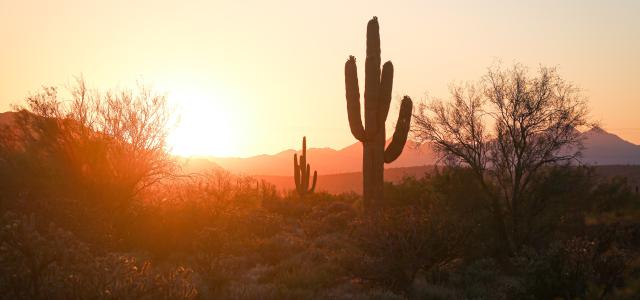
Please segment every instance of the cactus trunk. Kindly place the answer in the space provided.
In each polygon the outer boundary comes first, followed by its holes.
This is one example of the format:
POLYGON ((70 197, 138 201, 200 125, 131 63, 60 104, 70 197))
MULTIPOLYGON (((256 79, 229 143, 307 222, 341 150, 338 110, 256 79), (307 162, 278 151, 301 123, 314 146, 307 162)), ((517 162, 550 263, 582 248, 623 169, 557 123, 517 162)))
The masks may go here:
POLYGON ((385 140, 384 123, 381 130, 377 133, 369 140, 365 141, 363 145, 363 196, 365 205, 367 208, 374 207, 381 205, 383 201, 384 166, 384 152, 385 140))
POLYGON ((372 210, 383 205, 384 163, 389 163, 395 160, 401 153, 406 141, 409 129, 412 109, 412 101, 407 95, 403 98, 399 115, 392 141, 385 151, 386 134, 385 125, 390 105, 393 81, 393 66, 390 61, 384 64, 381 70, 379 26, 376 16, 367 25, 367 55, 365 63, 364 126, 362 124, 360 109, 360 97, 355 59, 352 55, 345 65, 345 82, 348 116, 351 131, 355 138, 363 143, 363 197, 365 209, 372 210))

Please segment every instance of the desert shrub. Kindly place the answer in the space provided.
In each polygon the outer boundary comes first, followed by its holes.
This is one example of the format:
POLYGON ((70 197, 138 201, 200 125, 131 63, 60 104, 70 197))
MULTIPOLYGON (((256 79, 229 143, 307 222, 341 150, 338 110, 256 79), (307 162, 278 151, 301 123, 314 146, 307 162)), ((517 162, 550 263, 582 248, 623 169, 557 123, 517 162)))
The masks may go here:
POLYGON ((235 282, 241 281, 247 272, 256 264, 245 257, 239 256, 224 256, 213 254, 207 251, 193 253, 194 257, 190 261, 194 269, 197 273, 203 284, 199 290, 204 298, 209 298, 222 293, 231 285, 235 282))
POLYGON ((427 281, 423 278, 417 277, 409 293, 409 299, 432 299, 436 300, 445 299, 454 299, 461 298, 457 290, 453 289, 453 287, 446 286, 439 284, 434 284, 427 281))
POLYGON ((267 272, 260 278, 260 282, 266 283, 267 282, 283 286, 291 290, 306 290, 317 294, 320 290, 332 286, 339 278, 337 275, 342 273, 336 265, 330 264, 327 260, 309 253, 301 252, 293 257, 276 265, 267 272))
POLYGON ((225 171, 214 171, 156 188, 145 194, 134 210, 135 214, 128 225, 131 230, 127 240, 131 248, 144 249, 159 257, 166 257, 177 253, 182 254, 202 248, 193 248, 194 244, 202 243, 202 239, 213 240, 212 232, 216 232, 215 241, 206 243, 224 245, 225 252, 250 251, 249 246, 255 239, 268 238, 280 232, 283 222, 280 216, 263 209, 261 206, 263 190, 256 188, 255 182, 250 178, 231 175, 225 171))
POLYGON ((222 294, 220 298, 229 299, 239 300, 258 299, 291 299, 291 297, 284 297, 283 291, 276 286, 272 284, 244 283, 246 282, 233 282, 222 294))
POLYGON ((301 225, 306 235, 311 238, 315 238, 319 236, 339 232, 345 232, 348 228, 349 224, 354 220, 357 215, 357 211, 352 204, 340 201, 334 201, 332 202, 324 202, 315 206, 311 211, 302 218, 301 225))
POLYGON ((46 291, 47 284, 55 274, 53 271, 55 263, 60 263, 62 259, 76 254, 71 250, 73 245, 77 244, 72 235, 68 233, 51 226, 41 229, 37 228, 34 216, 24 216, 12 213, 6 213, 1 217, 0 240, 0 257, 2 269, 0 290, 7 300, 12 297, 24 299, 31 298, 41 298, 46 291))
POLYGON ((326 204, 337 202, 349 204, 356 208, 356 202, 360 200, 360 196, 353 193, 347 193, 335 195, 324 192, 318 192, 307 194, 302 198, 296 191, 290 191, 282 197, 275 197, 267 198, 263 202, 263 208, 273 213, 281 215, 287 219, 298 220, 311 213, 313 209, 320 205, 328 205, 326 204))
POLYGON ((412 206, 424 206, 430 203, 431 182, 431 176, 425 173, 425 177, 420 178, 410 177, 404 177, 399 183, 385 182, 384 190, 386 203, 389 207, 412 206))
MULTIPOLYGON (((219 298, 230 299, 297 299, 324 298, 322 294, 341 278, 336 273, 337 265, 329 264, 313 254, 302 250, 287 259, 273 265, 258 265, 249 269, 222 288, 215 296, 219 298)), ((329 299, 337 299, 333 297, 329 299)))
POLYGON ((350 236, 357 248, 357 252, 353 253, 353 260, 347 263, 347 267, 356 277, 396 290, 406 290, 413 281, 417 273, 422 270, 428 270, 434 267, 444 265, 456 258, 464 244, 467 232, 462 231, 443 214, 435 210, 428 210, 417 207, 404 207, 384 211, 374 214, 365 215, 359 218, 352 224, 353 228, 350 236))
POLYGON ((348 285, 342 285, 335 288, 331 289, 324 293, 320 298, 323 299, 334 299, 367 300, 404 300, 409 299, 403 295, 387 289, 379 288, 372 288, 352 287, 353 283, 348 285))
POLYGON ((102 93, 88 89, 80 78, 65 96, 60 96, 57 87, 48 87, 27 97, 23 106, 16 106, 16 112, 12 112, 13 122, 0 133, 0 177, 9 184, 0 188, 4 208, 28 214, 35 214, 42 219, 48 219, 69 230, 85 241, 93 239, 106 245, 120 242, 130 219, 131 209, 141 192, 161 181, 173 177, 178 169, 176 163, 166 150, 166 137, 171 126, 170 110, 165 96, 159 95, 142 86, 135 90, 121 90, 102 93))
POLYGON ((522 293, 523 288, 520 279, 507 273, 499 262, 491 258, 484 258, 471 261, 463 265, 451 275, 449 283, 457 292, 458 298, 471 299, 508 299, 527 298, 522 293))
POLYGON ((603 211, 607 212, 615 210, 633 209, 636 204, 640 203, 640 198, 629 183, 628 179, 625 177, 613 177, 613 178, 602 180, 594 189, 590 196, 589 203, 592 210, 601 212, 603 211))
POLYGON ((554 166, 543 169, 531 179, 530 192, 521 198, 521 214, 517 216, 519 226, 513 229, 518 231, 514 236, 518 245, 525 247, 533 247, 537 249, 547 248, 548 244, 554 241, 566 239, 581 232, 584 226, 583 216, 589 209, 588 199, 592 188, 596 183, 592 169, 586 167, 554 166))
POLYGON ((389 203, 393 207, 420 207, 427 210, 438 210, 441 215, 463 231, 474 233, 467 238, 474 247, 461 249, 461 255, 468 258, 490 256, 500 252, 501 243, 494 233, 495 222, 489 208, 484 203, 488 202, 486 194, 474 179, 471 170, 463 168, 438 168, 421 178, 406 177, 397 183, 386 183, 385 190, 385 197, 390 199, 389 203))
POLYGON ((618 294, 617 289, 624 286, 624 280, 632 269, 632 262, 638 259, 638 252, 636 246, 628 243, 630 239, 637 239, 631 235, 637 235, 637 225, 630 228, 604 227, 597 229, 592 229, 593 233, 586 236, 577 237, 564 241, 555 242, 545 251, 538 251, 531 249, 524 249, 514 260, 522 274, 523 280, 527 293, 539 299, 558 298, 568 299, 587 298, 601 298, 618 294))
POLYGON ((29 217, 8 213, 1 218, 0 264, 3 270, 0 276, 0 293, 4 299, 126 299, 130 298, 149 299, 194 299, 197 295, 197 291, 192 281, 191 275, 192 271, 182 267, 178 267, 161 270, 147 261, 140 262, 132 255, 114 253, 100 253, 79 241, 71 234, 51 224, 47 227, 38 226, 33 216, 29 217))
MULTIPOLYGON (((506 226, 507 231, 517 231, 509 234, 516 246, 544 247, 550 242, 580 233, 584 227, 583 216, 591 210, 591 193, 597 182, 592 169, 584 167, 560 166, 551 166, 539 171, 530 180, 528 193, 521 196, 519 202, 518 226, 506 226)), ((447 217, 454 219, 474 232, 472 239, 474 247, 466 250, 464 254, 465 258, 499 257, 504 258, 504 242, 496 232, 498 225, 487 193, 474 178, 471 169, 450 167, 436 170, 422 179, 406 179, 398 184, 389 185, 390 197, 403 199, 409 195, 417 197, 416 205, 433 205, 446 208, 447 217)), ((510 224, 515 221, 509 221, 505 224, 510 224)))
POLYGON ((308 201, 298 198, 300 197, 295 195, 291 194, 284 197, 272 198, 266 198, 262 203, 262 207, 266 210, 272 213, 280 215, 288 219, 297 219, 301 216, 309 212, 312 206, 308 201))

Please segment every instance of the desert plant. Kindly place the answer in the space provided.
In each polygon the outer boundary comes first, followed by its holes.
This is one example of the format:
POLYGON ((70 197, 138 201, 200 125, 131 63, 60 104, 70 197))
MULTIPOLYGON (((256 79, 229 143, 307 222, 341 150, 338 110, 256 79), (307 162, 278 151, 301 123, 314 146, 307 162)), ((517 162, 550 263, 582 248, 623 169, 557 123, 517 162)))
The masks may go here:
POLYGON ((297 193, 302 197, 309 193, 313 193, 315 189, 317 181, 317 171, 314 171, 312 185, 313 186, 309 187, 310 181, 310 165, 307 161, 306 148, 306 137, 303 137, 302 148, 302 153, 298 162, 297 154, 298 153, 294 154, 294 179, 297 193))
POLYGON ((14 118, 9 135, 4 132, 0 137, 0 177, 12 178, 10 190, 1 192, 6 196, 9 191, 13 196, 28 195, 28 204, 19 208, 16 201, 5 201, 8 208, 25 210, 29 213, 54 218, 59 225, 83 237, 100 238, 109 236, 126 234, 126 214, 130 213, 141 195, 159 182, 165 182, 176 176, 179 167, 174 159, 167 151, 166 137, 173 123, 167 98, 156 94, 144 86, 134 90, 109 91, 105 93, 90 91, 81 78, 69 89, 70 99, 66 101, 54 86, 26 97, 24 105, 15 107, 14 118))
POLYGON ((166 138, 170 129, 173 125, 170 114, 171 109, 165 96, 156 94, 144 85, 135 90, 115 90, 104 93, 90 91, 82 78, 78 78, 76 85, 69 90, 71 101, 62 101, 55 87, 45 88, 42 92, 26 97, 24 106, 17 106, 16 128, 23 140, 25 150, 34 156, 47 158, 52 161, 50 168, 56 167, 60 169, 56 175, 74 178, 73 184, 80 185, 93 190, 95 195, 113 194, 127 200, 155 183, 174 176, 178 166, 166 150, 166 138))
POLYGON ((631 252, 614 242, 614 235, 608 227, 605 235, 600 234, 594 237, 575 237, 566 241, 558 241, 549 245, 547 251, 536 251, 529 249, 522 251, 513 259, 515 264, 522 273, 526 293, 540 299, 606 299, 610 296, 618 300, 624 295, 624 278, 630 268, 630 263, 634 258, 631 252))
POLYGON ((158 268, 148 260, 138 260, 128 253, 106 252, 95 249, 76 238, 73 234, 62 229, 52 222, 47 226, 40 225, 34 215, 26 216, 12 212, 8 212, 0 216, 0 265, 2 269, 0 273, 0 299, 194 299, 198 294, 192 275, 192 270, 181 266, 158 268))
POLYGON ((365 101, 364 105, 365 113, 363 127, 360 110, 360 98, 355 57, 351 56, 345 64, 345 81, 348 116, 351 132, 363 145, 363 196, 365 209, 370 210, 381 205, 383 198, 383 181, 384 163, 391 163, 402 153, 410 126, 413 101, 408 96, 404 97, 401 104, 400 111, 391 143, 385 148, 386 136, 385 123, 389 110, 391 98, 393 77, 393 64, 389 61, 385 63, 381 73, 380 42, 378 19, 375 17, 369 21, 367 28, 367 44, 365 68, 365 88, 364 95, 365 101))
POLYGON ((467 167, 471 169, 477 182, 482 186, 488 200, 485 204, 494 216, 497 233, 505 243, 505 251, 514 251, 528 238, 527 225, 524 221, 532 212, 525 207, 531 203, 532 186, 535 178, 550 166, 566 164, 579 157, 583 137, 577 129, 593 126, 589 120, 587 103, 575 86, 565 81, 554 68, 540 67, 537 76, 531 76, 525 67, 517 64, 507 71, 499 67, 491 68, 479 83, 451 87, 452 102, 446 104, 439 100, 421 104, 418 111, 414 116, 414 127, 412 131, 417 141, 430 143, 440 158, 451 165, 467 167))
POLYGON ((367 214, 355 220, 351 225, 350 237, 356 247, 351 252, 350 257, 346 256, 342 264, 356 277, 397 291, 408 290, 419 271, 428 271, 434 268, 443 267, 458 257, 464 247, 469 233, 467 229, 448 217, 446 213, 434 206, 427 209, 407 206, 399 208, 391 208, 367 214))

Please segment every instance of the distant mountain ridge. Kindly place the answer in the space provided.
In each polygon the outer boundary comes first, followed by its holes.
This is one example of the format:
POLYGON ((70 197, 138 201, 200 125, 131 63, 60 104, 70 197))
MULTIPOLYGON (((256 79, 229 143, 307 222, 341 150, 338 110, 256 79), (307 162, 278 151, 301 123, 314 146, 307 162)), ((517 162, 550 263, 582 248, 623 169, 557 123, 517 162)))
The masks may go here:
MULTIPOLYGON (((590 165, 640 165, 640 147, 600 128, 597 127, 583 133, 585 148, 582 152, 581 162, 590 165)), ((293 163, 293 155, 297 151, 290 149, 273 155, 261 155, 245 158, 231 158, 207 157, 205 158, 232 172, 247 175, 287 176, 291 174, 293 163)), ((307 150, 309 161, 313 170, 317 170, 319 174, 323 175, 356 172, 360 172, 362 160, 362 146, 359 141, 349 146, 339 150, 328 148, 311 148, 307 150)), ((429 145, 419 145, 412 141, 408 142, 399 158, 391 164, 385 164, 386 169, 425 166, 436 164, 437 157, 429 145)))
POLYGON ((592 165, 640 165, 640 146, 627 141, 614 134, 608 132, 598 127, 582 133, 585 139, 584 144, 585 148, 582 152, 583 156, 582 162, 592 165))
MULTIPOLYGON (((291 175, 293 166, 293 155, 297 152, 291 148, 273 155, 261 155, 245 158, 233 158, 203 157, 232 172, 247 175, 265 175, 284 176, 291 175)), ((317 170, 319 174, 332 174, 356 172, 360 172, 362 160, 362 144, 358 142, 339 150, 328 148, 311 148, 307 149, 308 161, 311 165, 312 170, 317 170)), ((401 156, 397 160, 390 164, 385 164, 385 168, 397 168, 432 165, 435 163, 435 156, 429 147, 423 145, 421 146, 412 141, 408 141, 401 156)))

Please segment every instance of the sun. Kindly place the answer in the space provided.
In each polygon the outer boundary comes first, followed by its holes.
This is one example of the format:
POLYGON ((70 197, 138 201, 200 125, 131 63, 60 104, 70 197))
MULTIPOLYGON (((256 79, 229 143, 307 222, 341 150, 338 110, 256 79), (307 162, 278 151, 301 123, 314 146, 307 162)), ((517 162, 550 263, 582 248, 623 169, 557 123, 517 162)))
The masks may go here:
POLYGON ((171 154, 187 157, 194 156, 233 156, 235 151, 234 142, 234 133, 230 125, 231 117, 231 113, 223 104, 223 99, 219 96, 214 96, 201 93, 195 93, 191 91, 172 91, 169 95, 169 100, 176 108, 176 124, 175 128, 171 129, 167 138, 167 143, 171 154))

